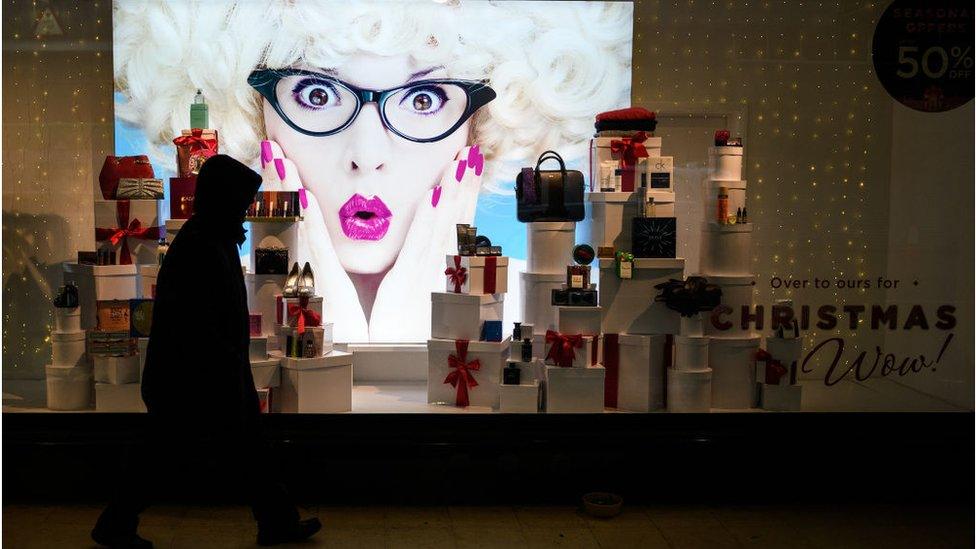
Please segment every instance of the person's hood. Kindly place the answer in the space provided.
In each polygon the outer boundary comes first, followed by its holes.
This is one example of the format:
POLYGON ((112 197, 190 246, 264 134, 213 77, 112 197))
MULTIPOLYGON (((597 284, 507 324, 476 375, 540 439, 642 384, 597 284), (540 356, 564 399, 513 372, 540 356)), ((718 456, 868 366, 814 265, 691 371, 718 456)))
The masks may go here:
POLYGON ((210 225, 226 229, 229 236, 242 243, 244 238, 242 223, 262 181, 262 177, 244 164, 229 156, 220 154, 213 156, 204 162, 197 177, 194 200, 194 216, 206 221, 210 225))

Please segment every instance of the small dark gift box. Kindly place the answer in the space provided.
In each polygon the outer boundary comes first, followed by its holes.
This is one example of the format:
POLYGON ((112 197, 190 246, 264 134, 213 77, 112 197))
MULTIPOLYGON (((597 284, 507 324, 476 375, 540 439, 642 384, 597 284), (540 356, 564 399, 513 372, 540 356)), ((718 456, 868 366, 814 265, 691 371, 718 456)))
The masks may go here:
POLYGON ((676 258, 676 217, 656 217, 648 218, 635 216, 632 220, 632 252, 635 258, 676 258))
POLYGON ((598 306, 598 295, 597 290, 589 288, 585 289, 577 289, 568 288, 564 289, 551 289, 551 304, 555 306, 598 306))
POLYGON ((257 248, 254 250, 255 256, 255 274, 280 275, 288 275, 289 252, 287 248, 257 248))

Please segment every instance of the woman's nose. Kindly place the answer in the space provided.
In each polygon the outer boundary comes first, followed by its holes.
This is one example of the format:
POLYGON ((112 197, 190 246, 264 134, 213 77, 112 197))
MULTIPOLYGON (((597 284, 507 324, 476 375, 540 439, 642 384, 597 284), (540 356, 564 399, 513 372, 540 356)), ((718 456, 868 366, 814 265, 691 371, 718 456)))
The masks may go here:
POLYGON ((349 134, 350 142, 344 164, 349 172, 364 175, 384 169, 389 150, 389 137, 380 117, 376 104, 366 104, 363 108, 354 123, 342 133, 349 134))

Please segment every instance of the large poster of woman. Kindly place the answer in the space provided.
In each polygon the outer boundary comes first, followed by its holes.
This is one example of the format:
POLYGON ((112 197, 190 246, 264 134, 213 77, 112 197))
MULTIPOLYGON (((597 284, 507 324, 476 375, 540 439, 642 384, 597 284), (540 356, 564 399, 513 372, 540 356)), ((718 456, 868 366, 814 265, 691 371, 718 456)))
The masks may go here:
MULTIPOLYGON (((583 170, 595 113, 629 105, 633 16, 630 2, 466 1, 314 1, 256 0, 172 1, 116 0, 114 8, 114 65, 116 88, 116 150, 121 154, 148 151, 156 167, 173 169, 172 137, 189 126, 189 106, 199 88, 209 105, 210 125, 219 131, 220 150, 261 170, 267 188, 302 190, 304 213, 296 256, 311 263, 326 317, 334 323, 337 342, 405 342, 426 340, 430 329, 430 291, 444 291, 445 254, 456 251, 456 223, 473 223, 511 258, 510 275, 515 281, 524 257, 524 229, 515 221, 514 175, 546 149, 558 150, 571 166, 583 170)), ((506 315, 516 321, 518 282, 509 285, 506 315)))

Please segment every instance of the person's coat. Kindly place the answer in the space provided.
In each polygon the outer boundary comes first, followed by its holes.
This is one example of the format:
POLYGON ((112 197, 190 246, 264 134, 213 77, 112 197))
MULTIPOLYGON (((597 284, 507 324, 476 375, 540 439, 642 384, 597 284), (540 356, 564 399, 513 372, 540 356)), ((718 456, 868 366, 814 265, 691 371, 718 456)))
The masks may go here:
POLYGON ((246 166, 226 155, 216 155, 204 163, 197 178, 193 215, 185 223, 170 246, 158 274, 151 332, 142 384, 142 396, 150 414, 169 419, 185 420, 188 425, 206 430, 247 428, 258 418, 259 406, 249 363, 249 324, 246 291, 238 247, 244 240, 243 220, 261 182, 261 177, 246 166))

